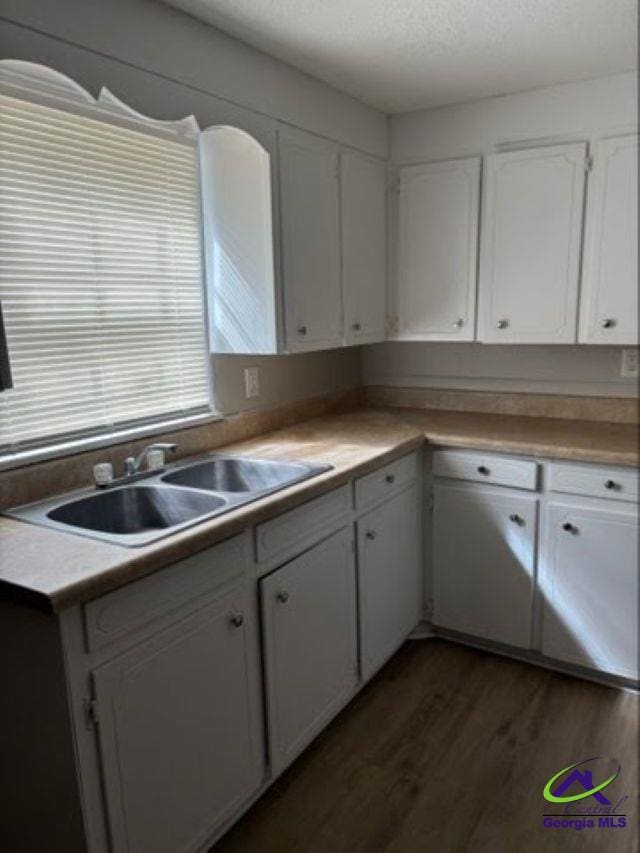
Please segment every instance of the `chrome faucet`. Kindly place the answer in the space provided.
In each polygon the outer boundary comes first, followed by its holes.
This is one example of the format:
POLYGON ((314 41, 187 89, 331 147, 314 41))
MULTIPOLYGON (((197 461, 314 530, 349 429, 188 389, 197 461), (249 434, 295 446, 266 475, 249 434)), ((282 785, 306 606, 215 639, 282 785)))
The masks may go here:
POLYGON ((127 457, 125 460, 125 475, 131 477, 139 474, 141 465, 151 451, 160 450, 167 452, 175 452, 177 445, 174 443, 154 443, 143 448, 143 449, 136 457, 127 457))
POLYGON ((94 467, 94 478, 96 486, 101 489, 107 489, 127 484, 127 483, 155 475, 164 470, 164 466, 156 467, 150 470, 141 470, 142 464, 151 451, 160 450, 166 452, 174 452, 178 446, 174 443, 155 443, 145 447, 137 456, 126 457, 124 465, 124 475, 113 479, 113 470, 110 463, 100 463, 94 467), (100 471, 100 478, 98 474, 99 469, 107 468, 106 472, 100 471))

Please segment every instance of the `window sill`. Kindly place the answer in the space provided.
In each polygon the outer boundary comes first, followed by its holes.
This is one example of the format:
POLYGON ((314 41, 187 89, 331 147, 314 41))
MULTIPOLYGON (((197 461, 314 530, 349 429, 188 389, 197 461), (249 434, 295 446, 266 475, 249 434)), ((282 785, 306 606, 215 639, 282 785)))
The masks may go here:
POLYGON ((224 416, 215 412, 206 412, 195 415, 115 430, 113 432, 67 440, 51 445, 26 449, 0 455, 0 471, 5 471, 53 459, 69 456, 103 447, 108 447, 139 439, 203 424, 224 420, 224 416))

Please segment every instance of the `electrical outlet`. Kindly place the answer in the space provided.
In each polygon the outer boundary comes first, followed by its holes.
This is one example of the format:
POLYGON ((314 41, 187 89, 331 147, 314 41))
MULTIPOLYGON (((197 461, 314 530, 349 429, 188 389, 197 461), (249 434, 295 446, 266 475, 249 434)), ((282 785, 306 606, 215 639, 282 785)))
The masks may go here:
POLYGON ((624 378, 638 378, 638 360, 639 352, 638 348, 622 348, 620 375, 624 378))
POLYGON ((259 372, 257 367, 244 368, 245 395, 247 399, 254 398, 259 396, 259 372))

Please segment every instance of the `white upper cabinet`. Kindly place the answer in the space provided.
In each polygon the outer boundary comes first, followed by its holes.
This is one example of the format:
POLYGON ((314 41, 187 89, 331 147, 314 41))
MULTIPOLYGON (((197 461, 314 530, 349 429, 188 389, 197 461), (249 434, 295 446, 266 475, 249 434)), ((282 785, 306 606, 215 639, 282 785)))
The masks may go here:
POLYGON ((586 142, 527 149, 492 155, 486 159, 480 271, 480 293, 479 340, 488 343, 574 343, 576 339, 578 288, 586 156, 586 142))
POLYGON ((382 341, 385 337, 386 305, 386 164, 354 152, 343 152, 341 156, 342 279, 344 314, 344 340, 347 345, 382 341))
POLYGON ((638 136, 630 135, 601 140, 594 146, 593 169, 589 178, 583 270, 583 281, 579 337, 580 343, 612 344, 637 344, 638 323, 638 136))
POLYGON ((342 316, 340 250, 339 152, 336 145, 309 134, 281 128, 279 134, 283 281, 286 349, 292 352, 324 349, 341 346, 342 341, 342 316))
POLYGON ((224 126, 210 128, 202 133, 200 147, 203 202, 203 227, 207 282, 210 351, 217 353, 271 354, 278 351, 277 321, 274 270, 270 154, 260 143, 247 133, 237 128, 224 126))
POLYGON ((401 167, 399 174, 399 214, 398 275, 396 297, 397 331, 394 337, 407 340, 460 341, 474 341, 475 324, 479 189, 480 185, 480 157, 401 167))

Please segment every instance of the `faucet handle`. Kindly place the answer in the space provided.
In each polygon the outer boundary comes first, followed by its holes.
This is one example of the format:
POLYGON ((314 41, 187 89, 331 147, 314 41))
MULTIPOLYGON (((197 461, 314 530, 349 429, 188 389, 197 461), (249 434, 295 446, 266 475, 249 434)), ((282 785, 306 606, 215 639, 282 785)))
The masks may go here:
MULTIPOLYGON (((125 471, 128 476, 138 473, 145 458, 148 458, 154 451, 169 452, 174 452, 177 448, 177 443, 165 443, 159 442, 145 446, 139 454, 135 457, 128 457, 125 461, 125 471)), ((156 464, 152 467, 161 467, 156 464)), ((162 463, 164 463, 164 457, 162 463)))

